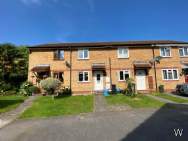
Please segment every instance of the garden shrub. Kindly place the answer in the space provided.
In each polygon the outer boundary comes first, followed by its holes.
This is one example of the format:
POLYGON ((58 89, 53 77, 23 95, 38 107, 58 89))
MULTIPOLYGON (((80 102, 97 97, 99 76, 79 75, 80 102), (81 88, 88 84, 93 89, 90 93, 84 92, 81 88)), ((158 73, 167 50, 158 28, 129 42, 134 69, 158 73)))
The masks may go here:
POLYGON ((71 96, 72 92, 70 88, 66 87, 64 87, 58 91, 58 95, 55 97, 62 97, 67 96, 71 96))
POLYGON ((32 90, 31 92, 30 87, 34 86, 33 85, 31 82, 27 82, 27 81, 23 83, 22 84, 20 88, 19 93, 20 94, 26 96, 31 96, 32 94, 32 90))
POLYGON ((33 94, 37 94, 40 93, 40 89, 36 86, 30 86, 29 88, 29 92, 33 94))
POLYGON ((57 91, 61 84, 61 81, 55 78, 49 78, 51 77, 47 78, 43 80, 41 80, 40 84, 42 88, 43 89, 50 95, 54 94, 56 91, 56 89, 57 91))
POLYGON ((160 93, 164 93, 164 85, 159 85, 159 91, 160 93))
POLYGON ((130 78, 129 77, 126 81, 127 87, 123 92, 125 95, 130 96, 134 96, 132 97, 136 96, 135 85, 134 80, 130 78))
POLYGON ((2 80, 0 83, 0 90, 7 91, 12 89, 12 88, 11 84, 3 82, 2 80))
POLYGON ((16 88, 12 87, 10 83, 7 83, 3 81, 1 81, 0 84, 0 95, 15 95, 17 92, 16 88))

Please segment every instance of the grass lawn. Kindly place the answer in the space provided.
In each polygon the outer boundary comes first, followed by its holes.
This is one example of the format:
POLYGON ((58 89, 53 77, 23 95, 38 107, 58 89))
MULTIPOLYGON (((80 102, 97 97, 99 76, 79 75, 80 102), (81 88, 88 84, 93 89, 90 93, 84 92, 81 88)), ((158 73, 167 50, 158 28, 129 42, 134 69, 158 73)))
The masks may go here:
POLYGON ((186 99, 176 97, 165 94, 157 93, 155 93, 154 96, 156 96, 166 99, 179 103, 188 103, 188 100, 186 99))
POLYGON ((62 115, 72 115, 82 113, 92 112, 93 110, 93 96, 91 95, 87 96, 71 96, 60 98, 59 98, 53 100, 51 96, 42 96, 35 100, 32 106, 24 112, 21 116, 21 118, 25 118, 42 117, 46 117, 62 115))
POLYGON ((144 108, 148 107, 151 108, 155 108, 160 107, 164 105, 164 103, 149 97, 145 96, 141 94, 139 94, 135 97, 131 97, 120 94, 116 95, 113 95, 106 97, 107 103, 111 105, 128 105, 134 108, 144 108))
POLYGON ((20 106, 18 105, 24 102, 24 100, 28 97, 20 96, 13 95, 11 96, 0 96, 0 113, 6 112, 16 108, 18 106, 20 106))

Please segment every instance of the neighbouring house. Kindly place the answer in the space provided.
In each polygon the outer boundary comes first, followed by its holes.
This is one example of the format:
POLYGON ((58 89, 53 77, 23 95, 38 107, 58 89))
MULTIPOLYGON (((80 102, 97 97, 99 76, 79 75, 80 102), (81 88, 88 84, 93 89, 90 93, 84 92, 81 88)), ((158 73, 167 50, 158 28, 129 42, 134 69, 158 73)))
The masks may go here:
POLYGON ((116 42, 79 43, 62 43, 46 44, 29 47, 30 54, 29 55, 29 67, 28 80, 35 84, 39 83, 40 80, 50 76, 57 78, 61 81, 63 86, 70 87, 72 90, 73 94, 88 94, 93 93, 107 89, 111 89, 112 86, 116 86, 116 88, 125 89, 125 80, 132 77, 135 81, 137 91, 146 92, 155 91, 159 85, 164 85, 165 91, 170 91, 175 90, 176 84, 188 82, 188 42, 164 40, 157 40, 155 41, 138 41, 116 42), (154 61, 157 56, 161 56, 162 58, 158 64, 154 61))

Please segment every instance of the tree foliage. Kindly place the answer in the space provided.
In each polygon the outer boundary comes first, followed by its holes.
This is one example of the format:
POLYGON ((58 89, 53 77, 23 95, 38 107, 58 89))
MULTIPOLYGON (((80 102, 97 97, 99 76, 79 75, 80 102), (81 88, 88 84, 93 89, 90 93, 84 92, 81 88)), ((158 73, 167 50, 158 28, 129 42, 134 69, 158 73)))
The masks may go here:
MULTIPOLYGON (((0 44, 0 83, 3 84, 8 84, 12 86, 13 87, 19 87, 21 83, 25 81, 27 79, 28 63, 28 49, 24 46, 18 47, 12 44, 0 44)), ((1 89, 3 89, 2 87, 1 89)))
POLYGON ((40 84, 43 89, 49 94, 51 94, 51 95, 55 93, 56 89, 57 91, 61 84, 61 80, 60 82, 59 80, 55 78, 49 78, 51 77, 47 78, 43 80, 41 80, 40 84))

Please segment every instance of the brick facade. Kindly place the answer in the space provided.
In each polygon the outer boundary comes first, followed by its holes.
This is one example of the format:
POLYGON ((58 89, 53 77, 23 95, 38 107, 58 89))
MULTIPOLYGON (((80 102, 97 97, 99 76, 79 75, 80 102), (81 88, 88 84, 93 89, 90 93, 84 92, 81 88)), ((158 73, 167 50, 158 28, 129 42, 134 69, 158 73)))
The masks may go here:
POLYGON ((54 48, 52 47, 41 48, 35 47, 30 47, 29 63, 29 67, 28 80, 36 84, 36 77, 33 75, 32 68, 38 65, 44 64, 48 64, 50 67, 50 71, 52 75, 54 71, 55 72, 64 72, 64 83, 61 85, 70 87, 70 73, 71 75, 71 87, 74 94, 87 94, 94 93, 94 87, 95 83, 94 78, 94 74, 95 70, 92 69, 92 64, 97 63, 104 63, 106 68, 102 71, 105 72, 103 79, 103 84, 104 88, 110 87, 110 83, 115 84, 117 88, 124 89, 125 87, 125 81, 119 81, 119 70, 128 70, 130 73, 130 77, 134 79, 136 84, 136 69, 142 69, 146 70, 145 82, 146 86, 145 91, 155 91, 156 87, 156 81, 158 85, 164 85, 165 89, 166 90, 170 91, 176 88, 176 84, 185 82, 184 76, 180 76, 182 69, 182 65, 179 61, 188 61, 188 58, 184 57, 184 58, 179 56, 179 47, 175 46, 171 47, 171 57, 166 57, 161 59, 160 64, 156 64, 156 80, 155 79, 155 72, 153 64, 149 69, 148 67, 144 68, 139 68, 135 67, 133 63, 137 60, 140 61, 147 61, 151 60, 154 56, 160 56, 160 47, 156 46, 155 47, 151 46, 140 45, 130 46, 126 44, 125 46, 121 45, 122 46, 112 46, 110 47, 106 46, 96 48, 92 47, 79 47, 75 46, 70 48, 62 46, 54 48), (162 69, 178 69, 178 80, 162 80, 162 69), (87 48, 89 51, 89 59, 78 59, 78 48, 87 48), (78 82, 78 73, 82 71, 89 71, 89 78, 88 82, 78 82), (118 58, 117 48, 124 48, 124 47, 128 48, 129 56, 128 58, 118 58), (54 50, 59 49, 64 50, 64 60, 54 60, 54 50), (72 62, 71 69, 66 66, 66 62, 72 62), (109 66, 111 61, 111 67, 109 66))

